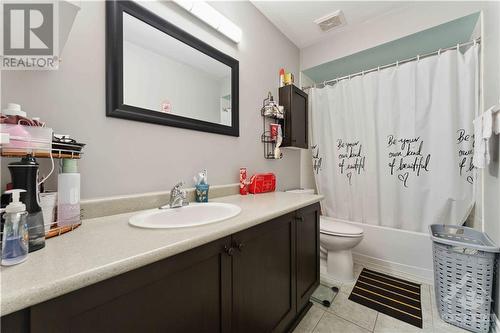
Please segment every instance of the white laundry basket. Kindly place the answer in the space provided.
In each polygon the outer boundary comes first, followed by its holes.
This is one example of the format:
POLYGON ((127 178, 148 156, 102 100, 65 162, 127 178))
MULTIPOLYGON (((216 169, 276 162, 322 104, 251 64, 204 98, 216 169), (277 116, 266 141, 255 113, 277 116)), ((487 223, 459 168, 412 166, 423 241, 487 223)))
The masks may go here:
POLYGON ((467 227, 435 224, 430 226, 430 231, 433 242, 434 280, 436 302, 440 317, 446 322, 473 332, 488 333, 490 326, 490 316, 496 257, 500 249, 496 246, 486 234, 467 227))

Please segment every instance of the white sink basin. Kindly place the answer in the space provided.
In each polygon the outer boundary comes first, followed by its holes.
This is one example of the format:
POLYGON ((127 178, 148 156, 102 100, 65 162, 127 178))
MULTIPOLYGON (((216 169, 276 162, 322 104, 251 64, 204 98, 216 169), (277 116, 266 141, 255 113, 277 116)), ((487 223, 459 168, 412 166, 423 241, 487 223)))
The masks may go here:
POLYGON ((160 229, 171 228, 179 228, 199 226, 222 221, 233 217, 237 215, 241 212, 241 208, 233 204, 221 203, 191 203, 187 206, 170 209, 171 208, 159 209, 138 214, 131 217, 129 223, 134 226, 144 228, 156 228, 160 229))

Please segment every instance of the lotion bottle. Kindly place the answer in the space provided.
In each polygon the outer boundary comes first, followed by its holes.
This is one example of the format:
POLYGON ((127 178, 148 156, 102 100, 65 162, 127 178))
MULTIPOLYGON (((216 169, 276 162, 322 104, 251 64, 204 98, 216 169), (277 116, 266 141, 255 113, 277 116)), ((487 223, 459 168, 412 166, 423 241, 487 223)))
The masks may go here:
POLYGON ((77 170, 77 161, 73 159, 64 159, 63 164, 62 173, 59 174, 58 179, 58 199, 57 222, 58 226, 68 226, 76 224, 80 224, 80 175, 77 170))

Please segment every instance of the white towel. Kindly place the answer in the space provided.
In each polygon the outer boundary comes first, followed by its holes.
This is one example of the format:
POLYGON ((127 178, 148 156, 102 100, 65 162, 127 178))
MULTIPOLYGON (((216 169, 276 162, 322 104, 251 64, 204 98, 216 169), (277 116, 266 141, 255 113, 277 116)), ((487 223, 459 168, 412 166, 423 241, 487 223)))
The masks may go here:
POLYGON ((473 121, 474 131, 474 144, 473 165, 478 168, 483 168, 490 163, 489 140, 493 133, 498 134, 500 133, 500 113, 497 105, 487 110, 473 121))
POLYGON ((493 130, 495 134, 500 134, 500 108, 496 110, 497 111, 493 113, 493 130))
POLYGON ((486 140, 487 140, 491 137, 492 133, 493 126, 492 115, 494 107, 493 107, 491 108, 490 108, 482 114, 482 138, 486 140))
POLYGON ((477 168, 484 168, 487 163, 486 160, 486 140, 483 139, 483 119, 482 114, 473 120, 474 134, 474 146, 473 161, 473 165, 477 168))

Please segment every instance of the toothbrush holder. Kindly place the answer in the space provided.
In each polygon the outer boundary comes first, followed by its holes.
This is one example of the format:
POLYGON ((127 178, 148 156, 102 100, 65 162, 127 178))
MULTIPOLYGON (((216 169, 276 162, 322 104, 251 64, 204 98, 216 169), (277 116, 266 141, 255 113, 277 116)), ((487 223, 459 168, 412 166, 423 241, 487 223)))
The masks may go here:
POLYGON ((201 202, 199 203, 208 202, 208 198, 209 186, 208 184, 197 184, 199 185, 195 185, 195 198, 196 202, 201 202))

